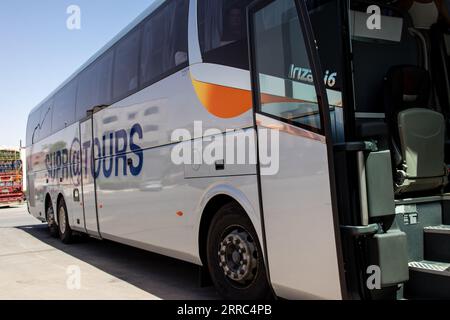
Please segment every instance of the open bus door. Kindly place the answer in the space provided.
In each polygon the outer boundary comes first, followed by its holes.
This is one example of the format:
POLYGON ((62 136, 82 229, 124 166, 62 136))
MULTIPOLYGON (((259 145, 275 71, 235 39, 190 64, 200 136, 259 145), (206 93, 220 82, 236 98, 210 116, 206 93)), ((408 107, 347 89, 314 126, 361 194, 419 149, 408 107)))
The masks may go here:
POLYGON ((334 183, 330 110, 323 82, 318 80, 323 78, 304 1, 286 0, 262 0, 252 4, 248 11, 255 121, 258 133, 259 181, 262 217, 265 233, 266 260, 271 282, 276 293, 285 297, 293 297, 338 299, 345 298, 345 281, 343 277, 343 266, 339 235, 339 225, 336 215, 334 195, 334 183), (272 159, 279 159, 278 164, 267 167, 264 160, 270 154, 272 159))

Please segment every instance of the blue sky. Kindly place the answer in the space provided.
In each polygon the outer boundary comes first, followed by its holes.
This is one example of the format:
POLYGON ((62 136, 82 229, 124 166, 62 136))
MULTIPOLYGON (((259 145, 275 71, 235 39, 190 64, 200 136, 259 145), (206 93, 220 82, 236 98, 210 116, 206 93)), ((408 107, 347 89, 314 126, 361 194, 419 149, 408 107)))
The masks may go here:
POLYGON ((24 141, 25 137, 26 123, 29 111, 40 102, 113 37, 151 4, 154 0, 17 0, 0 0, 0 146, 18 146, 20 140, 24 141), (65 12, 70 5, 78 5, 81 10, 81 30, 68 30, 65 23, 70 16, 65 12))

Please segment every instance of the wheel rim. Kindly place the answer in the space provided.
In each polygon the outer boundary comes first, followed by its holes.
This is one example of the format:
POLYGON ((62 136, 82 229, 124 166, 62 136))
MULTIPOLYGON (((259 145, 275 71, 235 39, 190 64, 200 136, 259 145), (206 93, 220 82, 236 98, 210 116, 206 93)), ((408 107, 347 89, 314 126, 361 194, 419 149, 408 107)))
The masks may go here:
POLYGON ((241 287, 244 286, 248 286, 256 278, 258 265, 258 252, 255 242, 251 236, 250 233, 241 227, 233 227, 227 232, 225 232, 219 247, 218 253, 219 261, 219 265, 227 278, 229 280, 234 284, 241 287))
POLYGON ((54 226, 55 222, 55 218, 53 208, 50 206, 47 210, 47 215, 48 223, 49 227, 50 227, 54 226))
POLYGON ((64 234, 66 230, 66 217, 65 210, 63 206, 62 205, 59 209, 59 225, 61 233, 64 234))

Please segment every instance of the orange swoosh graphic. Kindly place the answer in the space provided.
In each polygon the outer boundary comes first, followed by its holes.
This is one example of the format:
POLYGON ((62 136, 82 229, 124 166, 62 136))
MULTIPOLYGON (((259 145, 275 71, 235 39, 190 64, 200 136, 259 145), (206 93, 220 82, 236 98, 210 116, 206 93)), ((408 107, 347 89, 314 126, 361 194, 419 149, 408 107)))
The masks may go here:
MULTIPOLYGON (((248 111, 252 108, 253 104, 252 92, 248 90, 235 88, 226 86, 208 83, 196 80, 192 77, 192 83, 198 98, 204 107, 212 114, 220 118, 233 118, 241 115, 248 111)), ((261 104, 297 102, 304 102, 303 100, 267 94, 261 94, 261 104)))
POLYGON ((253 103, 251 91, 202 82, 194 79, 192 79, 193 86, 200 101, 205 108, 212 114, 221 118, 231 118, 239 116, 248 111, 252 108, 253 103))

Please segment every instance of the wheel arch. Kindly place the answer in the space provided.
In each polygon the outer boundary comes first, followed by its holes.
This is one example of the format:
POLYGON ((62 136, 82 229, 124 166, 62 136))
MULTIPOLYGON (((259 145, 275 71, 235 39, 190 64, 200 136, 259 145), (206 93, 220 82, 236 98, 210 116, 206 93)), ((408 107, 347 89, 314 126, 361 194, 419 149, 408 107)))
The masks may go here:
POLYGON ((206 264, 206 253, 207 237, 210 225, 214 217, 222 206, 233 201, 240 206, 250 220, 257 234, 260 245, 262 245, 262 231, 260 218, 258 212, 247 197, 245 196, 243 192, 229 185, 221 185, 214 187, 208 191, 203 199, 200 212, 201 212, 199 223, 197 224, 198 228, 197 236, 198 250, 201 263, 205 266, 206 264))

